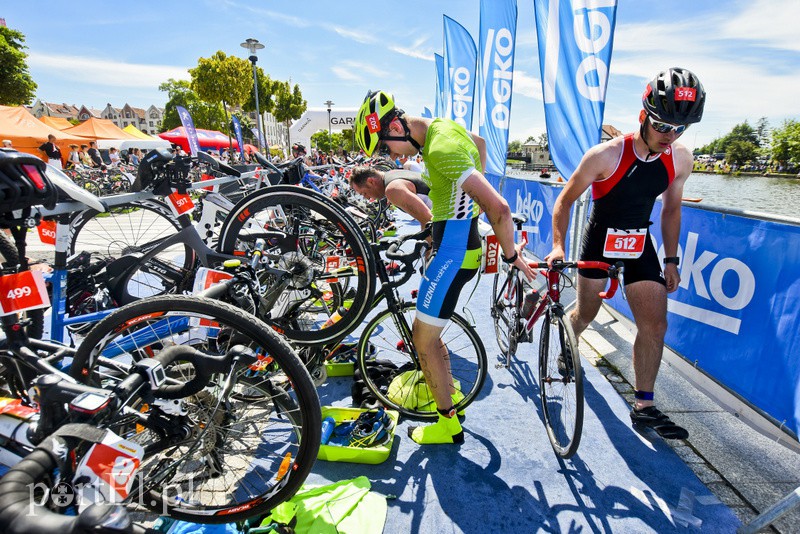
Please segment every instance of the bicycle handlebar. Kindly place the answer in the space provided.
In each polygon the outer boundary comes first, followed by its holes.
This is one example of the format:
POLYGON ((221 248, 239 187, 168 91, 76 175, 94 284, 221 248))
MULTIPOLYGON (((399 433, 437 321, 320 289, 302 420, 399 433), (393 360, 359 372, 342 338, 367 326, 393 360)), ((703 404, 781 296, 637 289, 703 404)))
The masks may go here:
MULTIPOLYGON (((414 272, 413 263, 417 258, 421 257, 423 249, 430 245, 424 240, 431 234, 430 225, 426 225, 426 227, 414 234, 405 235, 398 238, 382 239, 379 244, 379 248, 386 251, 386 257, 390 259, 399 261, 404 264, 402 269, 403 275, 401 278, 392 282, 393 286, 398 287, 402 285, 411 278, 414 272), (399 249, 408 240, 416 240, 413 251, 406 253, 400 253, 399 249)), ((381 265, 380 258, 376 258, 381 265)))
POLYGON ((202 162, 210 165, 213 169, 228 175, 239 177, 241 176, 241 172, 214 158, 210 155, 204 152, 200 151, 197 157, 198 162, 202 162))
MULTIPOLYGON (((56 532, 60 534, 117 533, 147 534, 155 531, 132 523, 125 508, 119 505, 107 504, 93 504, 77 516, 60 515, 34 501, 34 488, 51 478, 58 465, 55 455, 56 448, 63 448, 63 441, 50 437, 30 454, 10 469, 0 480, 0 531, 10 534, 23 534, 31 532, 56 532)), ((76 425, 94 431, 90 425, 76 425)))
POLYGON ((547 262, 529 262, 529 267, 557 271, 561 271, 568 268, 591 269, 597 269, 606 271, 610 280, 610 284, 607 290, 597 294, 603 299, 611 299, 616 292, 619 286, 619 276, 624 272, 624 266, 622 262, 617 262, 613 265, 605 262, 597 261, 574 261, 570 262, 564 261, 554 261, 551 268, 547 262))

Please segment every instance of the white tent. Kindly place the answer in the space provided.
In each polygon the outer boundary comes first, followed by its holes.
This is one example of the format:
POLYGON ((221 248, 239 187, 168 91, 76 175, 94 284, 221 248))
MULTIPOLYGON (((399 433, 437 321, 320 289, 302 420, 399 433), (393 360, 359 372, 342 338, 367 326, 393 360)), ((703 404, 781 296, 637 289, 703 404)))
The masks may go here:
MULTIPOLYGON (((290 128, 290 138, 292 143, 299 143, 305 145, 310 151, 311 141, 311 135, 320 130, 327 130, 329 127, 327 108, 309 108, 298 120, 294 122, 290 128)), ((354 124, 358 108, 331 108, 330 117, 330 131, 341 131, 345 129, 352 129, 354 124)))

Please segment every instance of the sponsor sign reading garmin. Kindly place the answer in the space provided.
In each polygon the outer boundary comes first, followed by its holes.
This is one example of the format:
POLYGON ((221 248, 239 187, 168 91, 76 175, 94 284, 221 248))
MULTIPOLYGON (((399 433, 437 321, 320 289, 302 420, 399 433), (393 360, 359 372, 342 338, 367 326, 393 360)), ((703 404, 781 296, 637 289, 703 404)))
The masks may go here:
MULTIPOLYGON (((685 206, 682 210, 682 227, 678 248, 680 282, 678 290, 668 295, 668 328, 665 343, 698 367, 797 434, 800 423, 796 392, 800 390, 800 281, 800 226, 762 220, 685 206)), ((651 219, 654 223, 650 228, 660 259, 664 257, 660 220, 661 201, 657 201, 651 219)), ((633 317, 626 302, 615 296, 611 305, 629 317, 633 317)))
POLYGON ((435 61, 436 76, 435 99, 435 104, 434 115, 436 118, 440 118, 444 116, 444 88, 445 84, 444 79, 444 59, 442 55, 434 53, 435 61))
POLYGON ((471 130, 472 124, 474 93, 474 85, 477 57, 477 51, 474 41, 468 31, 456 21, 445 15, 444 20, 444 35, 445 47, 444 64, 445 86, 445 117, 453 120, 464 127, 467 131, 471 130))
POLYGON ((479 110, 479 133, 486 143, 487 157, 486 173, 504 176, 505 168, 510 118, 517 10, 516 0, 481 0, 480 19, 480 53, 479 92, 481 99, 479 110))
POLYGON ((543 0, 535 2, 535 9, 547 133, 550 139, 570 141, 550 143, 551 157, 562 176, 570 177, 586 151, 600 141, 608 74, 612 50, 617 0, 543 0))

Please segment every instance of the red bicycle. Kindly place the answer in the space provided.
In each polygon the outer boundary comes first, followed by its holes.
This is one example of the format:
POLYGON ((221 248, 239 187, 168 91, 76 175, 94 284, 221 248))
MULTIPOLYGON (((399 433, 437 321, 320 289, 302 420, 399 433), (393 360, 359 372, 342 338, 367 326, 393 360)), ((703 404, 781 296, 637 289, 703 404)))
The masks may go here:
POLYGON ((545 427, 554 450, 561 458, 569 458, 576 452, 580 442, 583 420, 583 376, 577 339, 560 299, 562 290, 573 285, 572 280, 564 271, 571 269, 598 269, 606 271, 611 283, 607 290, 598 294, 605 299, 611 298, 617 290, 623 269, 621 261, 614 265, 596 261, 578 261, 568 262, 556 261, 551 268, 546 262, 530 263, 531 267, 541 269, 540 276, 545 276, 547 284, 540 293, 530 286, 517 267, 504 265, 494 278, 491 309, 497 341, 504 358, 503 366, 508 368, 520 342, 532 342, 532 330, 539 318, 544 317, 539 343, 539 391, 545 427))

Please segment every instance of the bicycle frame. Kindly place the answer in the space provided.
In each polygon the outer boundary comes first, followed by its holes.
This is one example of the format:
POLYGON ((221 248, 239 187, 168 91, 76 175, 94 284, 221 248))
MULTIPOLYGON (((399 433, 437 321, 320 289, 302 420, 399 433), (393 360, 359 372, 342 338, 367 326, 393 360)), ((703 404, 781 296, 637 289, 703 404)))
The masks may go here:
MULTIPOLYGON (((53 299, 50 326, 50 338, 59 343, 64 341, 64 328, 73 325, 99 322, 113 310, 106 310, 70 317, 66 313, 67 256, 69 251, 70 231, 69 223, 76 212, 85 210, 85 206, 77 202, 63 203, 52 210, 41 210, 42 216, 56 216, 57 221, 54 270, 48 275, 53 288, 53 299)), ((151 260, 156 254, 177 243, 185 243, 198 255, 201 265, 207 267, 237 257, 219 254, 209 247, 185 215, 178 218, 181 230, 169 237, 144 245, 143 249, 147 253, 133 266, 135 267, 151 260)), ((138 192, 103 198, 103 202, 109 207, 118 206, 141 200, 151 200, 159 198, 152 192, 138 192)), ((242 177, 225 177, 192 184, 191 188, 205 188, 228 183, 242 179, 242 177)), ((225 207, 210 201, 214 208, 209 210, 215 218, 217 212, 225 207)), ((274 303, 268 299, 264 303, 268 310, 274 303)), ((201 224, 207 219, 201 219, 201 224)))

